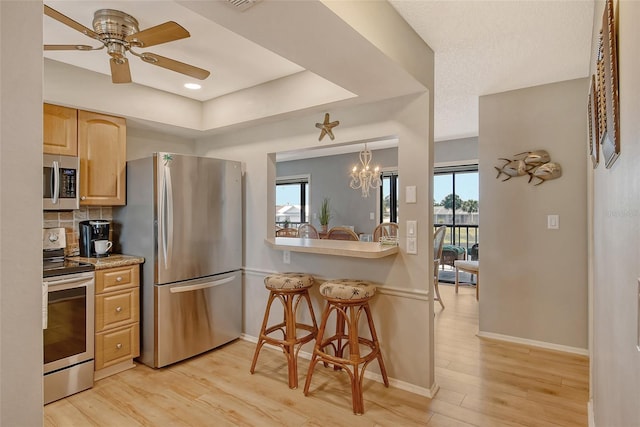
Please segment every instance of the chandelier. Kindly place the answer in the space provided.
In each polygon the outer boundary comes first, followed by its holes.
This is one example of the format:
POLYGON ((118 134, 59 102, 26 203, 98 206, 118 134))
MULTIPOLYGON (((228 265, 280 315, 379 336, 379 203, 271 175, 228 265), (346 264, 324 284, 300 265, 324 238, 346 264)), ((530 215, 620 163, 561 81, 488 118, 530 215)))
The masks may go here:
POLYGON ((360 170, 358 170, 358 165, 354 166, 350 174, 351 178, 350 187, 353 189, 361 189, 362 193, 362 197, 369 197, 369 189, 378 187, 382 184, 379 175, 379 167, 377 166, 371 171, 370 163, 372 159, 372 154, 365 143, 364 150, 359 153, 360 165, 360 170))

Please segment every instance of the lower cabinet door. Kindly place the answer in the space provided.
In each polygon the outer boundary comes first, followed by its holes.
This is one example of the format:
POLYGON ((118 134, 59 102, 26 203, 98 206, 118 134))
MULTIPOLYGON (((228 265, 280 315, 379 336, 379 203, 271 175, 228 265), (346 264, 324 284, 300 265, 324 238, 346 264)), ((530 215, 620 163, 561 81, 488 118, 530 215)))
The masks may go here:
POLYGON ((96 349, 95 360, 95 369, 99 370, 135 357, 139 356, 139 323, 135 323, 124 327, 110 330, 96 334, 96 340, 95 345, 96 349))

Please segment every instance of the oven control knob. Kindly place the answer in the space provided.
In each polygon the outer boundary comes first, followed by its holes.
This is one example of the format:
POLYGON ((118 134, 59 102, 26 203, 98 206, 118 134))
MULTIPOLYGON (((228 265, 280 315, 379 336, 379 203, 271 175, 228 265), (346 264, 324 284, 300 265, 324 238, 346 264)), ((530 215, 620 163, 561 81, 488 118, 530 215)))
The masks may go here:
POLYGON ((59 238, 57 234, 51 233, 50 233, 48 237, 49 241, 52 242, 56 242, 59 238))

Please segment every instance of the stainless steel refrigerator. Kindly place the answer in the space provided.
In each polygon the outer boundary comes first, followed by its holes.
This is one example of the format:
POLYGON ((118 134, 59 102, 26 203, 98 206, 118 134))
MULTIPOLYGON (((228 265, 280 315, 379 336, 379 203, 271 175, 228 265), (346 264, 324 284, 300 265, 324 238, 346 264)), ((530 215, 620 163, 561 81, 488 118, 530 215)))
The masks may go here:
POLYGON ((150 367, 161 367, 212 349, 240 337, 242 324, 242 207, 241 168, 240 162, 159 152, 150 157, 127 162, 127 205, 114 210, 114 225, 122 253, 145 257, 142 270, 141 361, 150 367))

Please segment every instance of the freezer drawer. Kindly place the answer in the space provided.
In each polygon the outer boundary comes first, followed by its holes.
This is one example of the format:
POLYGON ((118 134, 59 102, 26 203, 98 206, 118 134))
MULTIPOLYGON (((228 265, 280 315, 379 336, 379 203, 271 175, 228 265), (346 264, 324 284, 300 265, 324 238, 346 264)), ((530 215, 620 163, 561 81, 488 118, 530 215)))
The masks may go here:
POLYGON ((155 285, 156 317, 156 327, 154 365, 159 368, 207 351, 237 338, 241 335, 242 315, 241 271, 234 272, 170 285, 155 285))

